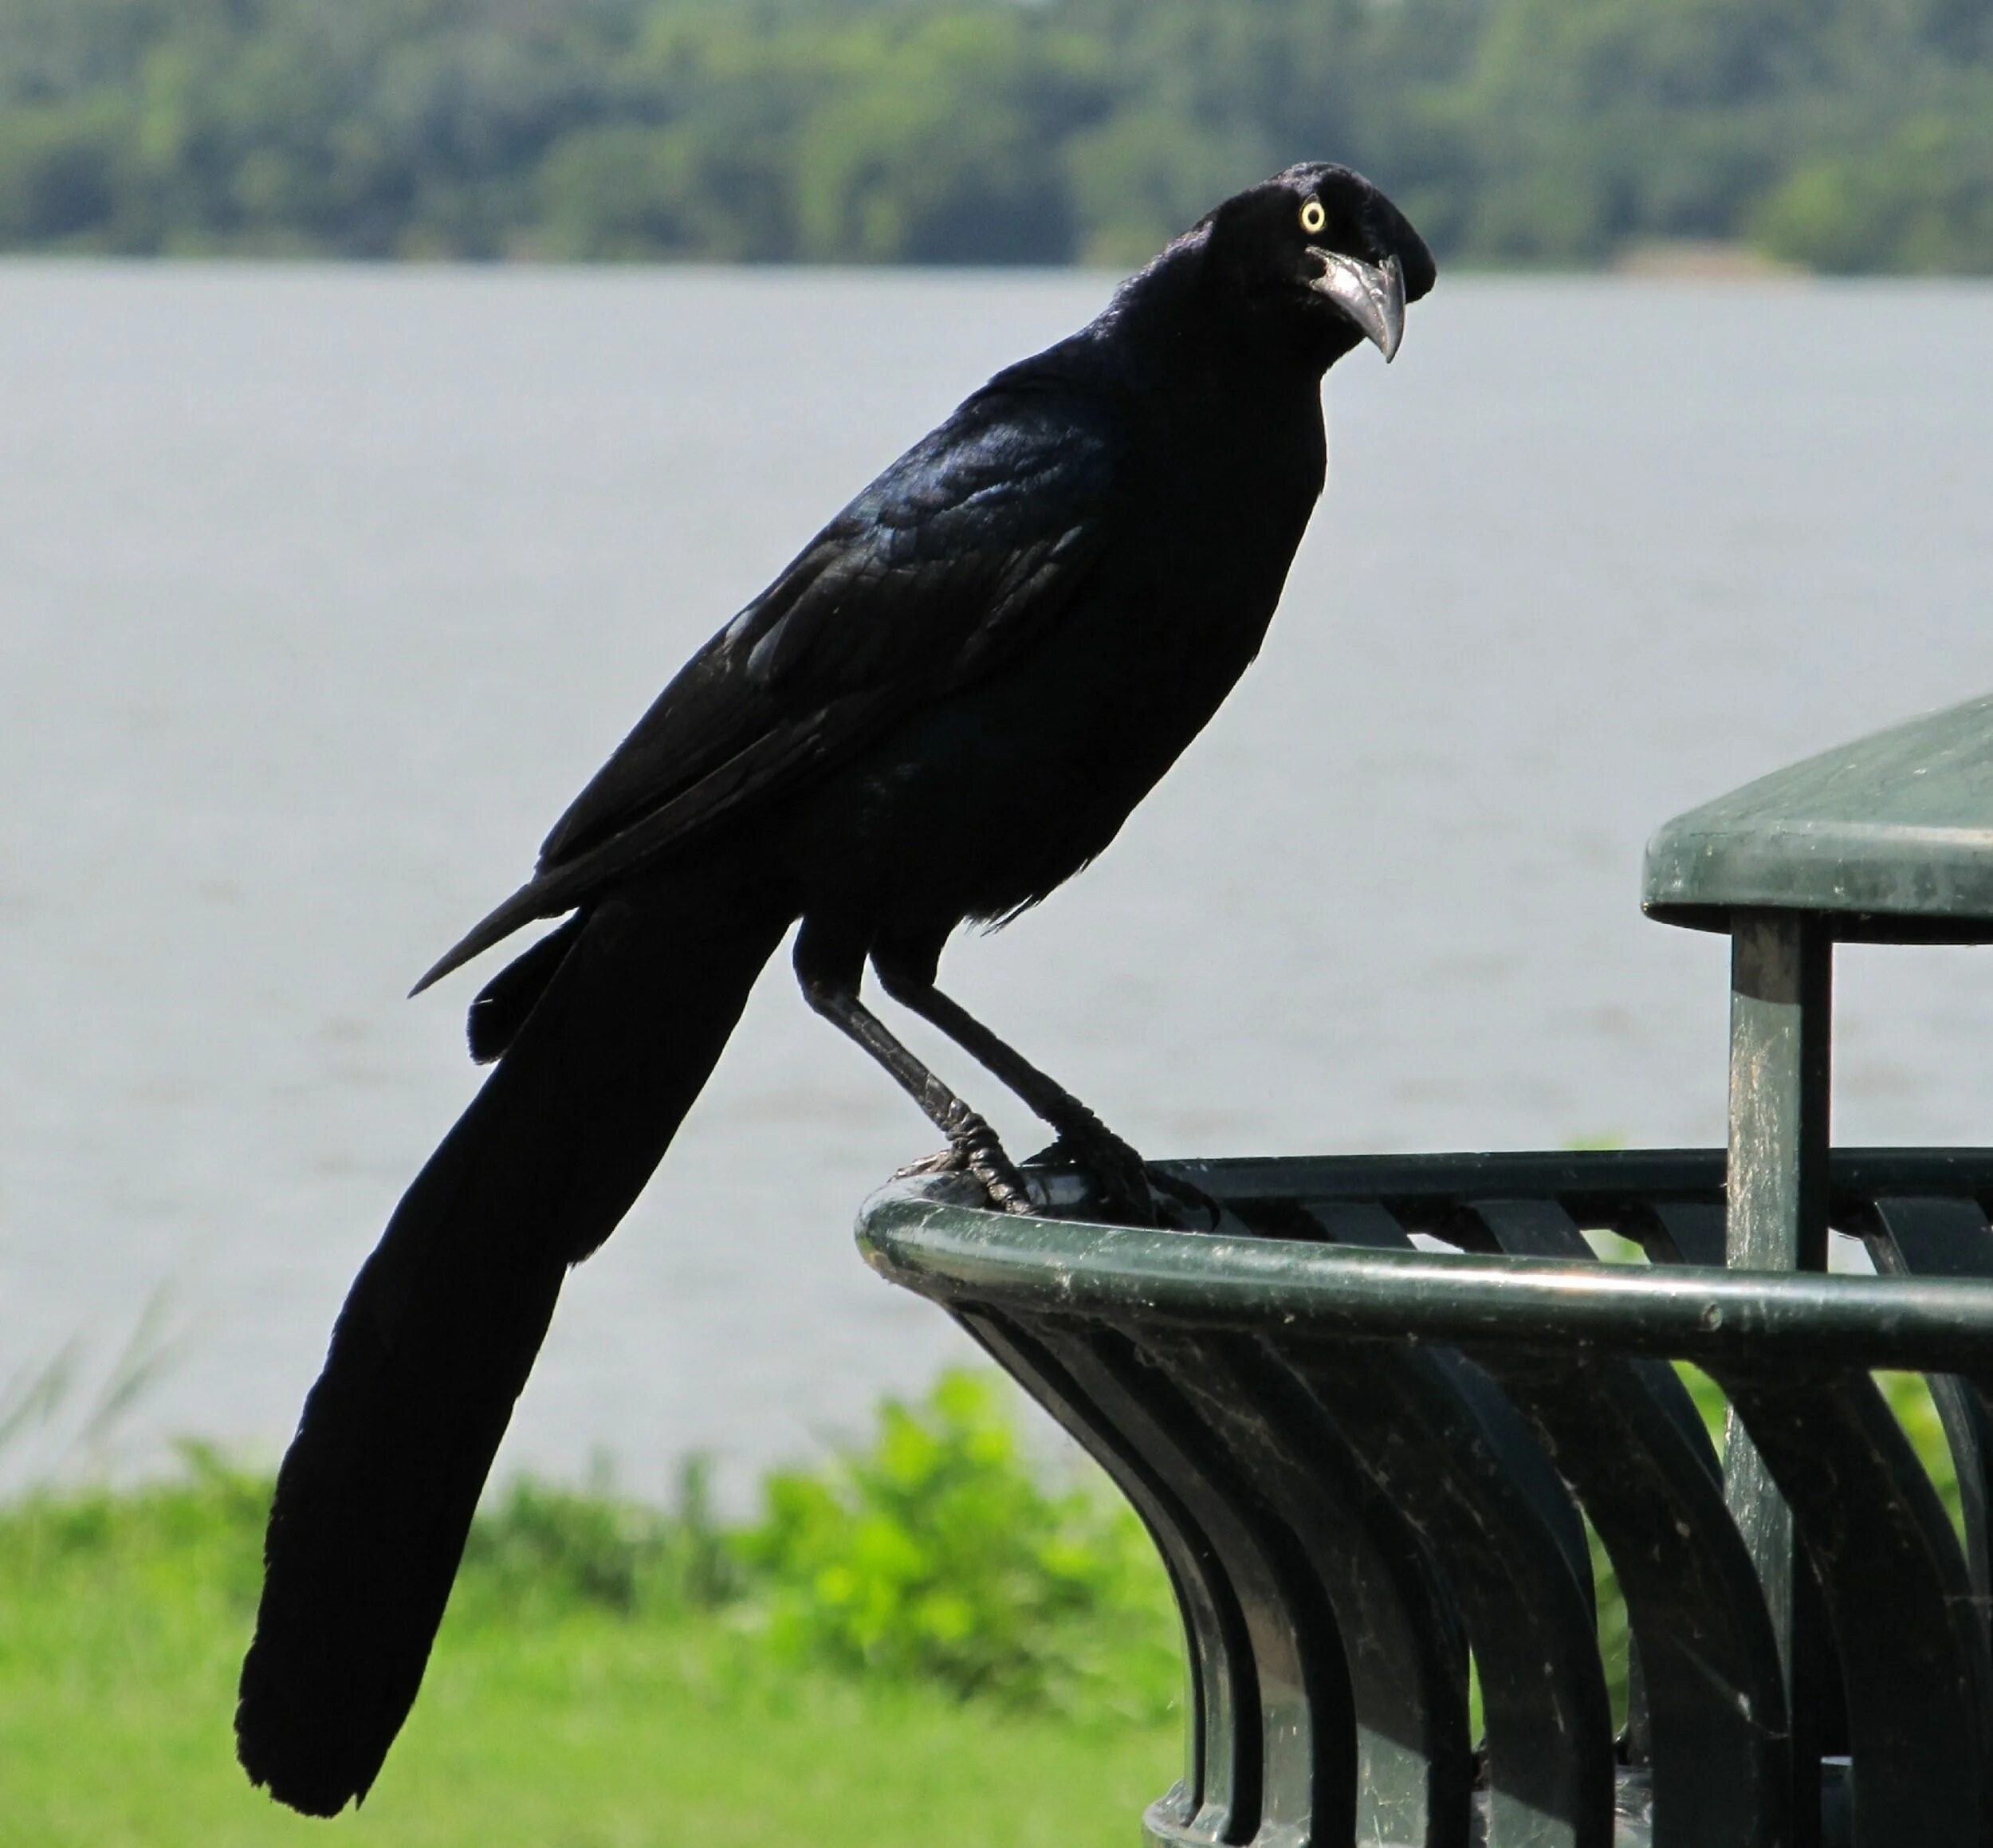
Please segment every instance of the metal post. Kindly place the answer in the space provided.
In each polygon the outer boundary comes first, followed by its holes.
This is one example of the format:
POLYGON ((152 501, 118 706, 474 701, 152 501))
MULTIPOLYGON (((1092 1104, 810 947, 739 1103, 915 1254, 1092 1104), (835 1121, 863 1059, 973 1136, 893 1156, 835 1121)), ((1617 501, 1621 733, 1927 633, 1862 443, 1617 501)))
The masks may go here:
MULTIPOLYGON (((1730 1268, 1776 1271, 1825 1270, 1827 1258, 1832 942, 1820 918, 1793 912, 1742 911, 1734 914, 1726 1263, 1730 1268)), ((1733 1410, 1728 1425, 1725 1497, 1759 1573, 1787 1673, 1797 1782, 1795 1824, 1801 1842, 1817 1835, 1821 1708, 1814 1600, 1798 1577, 1791 1514, 1733 1410)))

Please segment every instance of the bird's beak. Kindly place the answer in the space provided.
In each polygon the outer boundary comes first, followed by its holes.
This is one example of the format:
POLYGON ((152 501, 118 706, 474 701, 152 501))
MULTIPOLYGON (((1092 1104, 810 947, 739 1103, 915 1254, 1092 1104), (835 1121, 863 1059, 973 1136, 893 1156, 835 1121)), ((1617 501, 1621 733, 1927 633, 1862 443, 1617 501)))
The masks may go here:
POLYGON ((1310 286, 1328 298, 1378 348, 1386 362, 1392 360, 1401 342, 1405 326, 1405 302, 1401 267, 1397 255, 1388 257, 1382 266, 1373 266, 1350 256, 1323 252, 1323 270, 1310 286))

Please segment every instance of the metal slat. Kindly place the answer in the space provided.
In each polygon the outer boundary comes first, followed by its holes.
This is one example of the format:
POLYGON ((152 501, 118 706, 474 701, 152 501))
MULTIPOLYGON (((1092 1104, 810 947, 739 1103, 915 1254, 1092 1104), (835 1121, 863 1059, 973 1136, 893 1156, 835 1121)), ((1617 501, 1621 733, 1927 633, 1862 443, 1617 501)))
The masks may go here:
POLYGON ((1692 1201, 1639 1201, 1632 1204, 1620 1225, 1625 1234, 1641 1244, 1652 1263, 1676 1263, 1723 1268, 1726 1256, 1725 1208, 1720 1203, 1692 1201))
MULTIPOLYGON (((1473 1202, 1464 1210, 1467 1217, 1484 1229, 1496 1248, 1507 1255, 1584 1262, 1599 1262, 1570 1214, 1555 1201, 1493 1201, 1473 1202)), ((1692 1399, 1665 1360, 1635 1359, 1625 1362, 1653 1401, 1676 1425, 1691 1455, 1720 1481, 1723 1466, 1692 1399)))
POLYGON ((1185 1778, 1150 1806, 1146 1819, 1155 1838, 1212 1846, 1229 1842, 1238 1797, 1238 1713, 1252 1704, 1251 1654, 1243 1616, 1212 1542, 1138 1452, 1030 1334, 1007 1318, 963 1305, 955 1313, 960 1323, 1099 1463, 1144 1521, 1167 1567, 1185 1630, 1190 1685, 1185 1716, 1185 1778))
MULTIPOLYGON (((1351 1693, 1358 1771, 1354 1840, 1421 1848, 1466 1848, 1473 1761, 1468 1732, 1467 1646, 1458 1618, 1419 1542, 1402 1516, 1375 1490, 1339 1434, 1289 1369, 1262 1344, 1237 1337, 1169 1335, 1144 1339, 1143 1349, 1162 1366, 1284 1518, 1335 1614, 1351 1693)), ((1317 1841, 1343 1839, 1317 1816, 1317 1841)))
POLYGON ((1037 1330, 1040 1342, 1167 1482, 1213 1545, 1234 1590, 1248 1636, 1254 1685, 1236 1707, 1235 1796, 1227 1838, 1264 1848, 1307 1848, 1315 1819, 1321 1818, 1323 1842, 1334 1842, 1350 1829, 1355 1804, 1354 1724, 1349 1685, 1332 1614, 1276 1512, 1162 1374, 1115 1331, 1048 1321, 1037 1330))
MULTIPOLYGON (((1970 1198, 1877 1198, 1857 1223, 1880 1273, 1993 1279, 1993 1229, 1983 1208, 1970 1198)), ((1993 1569, 1989 1567, 1988 1500, 1989 1457, 1993 1455, 1993 1426, 1984 1400, 1975 1385, 1953 1374, 1932 1374, 1926 1379, 1951 1452, 1964 1515, 1968 1573, 1983 1614, 1993 1601, 1993 1569)))
MULTIPOLYGON (((1646 1737, 1652 1759, 1656 1848, 1771 1848, 1787 1841, 1791 1825, 1792 1775, 1783 1671, 1755 1571, 1724 1505, 1719 1462, 1693 1402, 1666 1362, 1605 1356, 1532 1356, 1485 1351, 1477 1355, 1531 1418, 1611 1555, 1629 1611, 1647 1704, 1646 1737)), ((1592 1253, 1574 1222, 1555 1201, 1476 1201, 1465 1214, 1486 1240, 1510 1255, 1586 1260, 1592 1253)))
POLYGON ((1962 1556, 1947 1516, 1885 1402, 1865 1372, 1757 1374, 1726 1364, 1713 1367, 1787 1504, 1822 1594, 1845 1685, 1850 1748, 1855 1762, 1854 1839, 1857 1848, 1893 1848, 1908 1843, 1980 1844, 1993 1820, 1993 1721, 1987 1654, 1962 1556))
POLYGON ((1613 1786, 1610 1718, 1590 1607, 1588 1560, 1582 1586, 1536 1495, 1522 1485, 1551 1472, 1517 1415, 1483 1374, 1452 1353, 1402 1354, 1378 1346, 1283 1340, 1281 1352, 1323 1406, 1377 1487, 1401 1508, 1431 1551, 1461 1613, 1480 1674, 1489 1756, 1488 1848, 1606 1848, 1612 1838, 1613 1786))
POLYGON ((1792 1775, 1783 1669, 1754 1568, 1724 1506, 1720 1484, 1669 1416, 1624 1362, 1504 1352, 1480 1356, 1540 1431, 1559 1469, 1570 1480, 1614 1562, 1638 1649, 1649 1697, 1656 1848, 1774 1848, 1790 1839, 1792 1775))

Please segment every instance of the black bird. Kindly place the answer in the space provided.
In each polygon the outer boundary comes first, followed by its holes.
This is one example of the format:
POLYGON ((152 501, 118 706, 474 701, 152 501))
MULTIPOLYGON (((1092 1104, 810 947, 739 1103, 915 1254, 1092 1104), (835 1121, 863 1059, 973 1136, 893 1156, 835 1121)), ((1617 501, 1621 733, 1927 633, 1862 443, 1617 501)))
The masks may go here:
POLYGON ((680 672, 548 836, 535 875, 424 976, 423 988, 534 919, 566 919, 491 981, 470 1005, 471 1052, 497 1068, 406 1193, 348 1298, 276 1485, 257 1632, 244 1665, 236 1731, 249 1776, 298 1811, 328 1815, 367 1793, 415 1696, 481 1490, 570 1267, 596 1250, 633 1203, 721 1055, 758 972, 800 918, 794 962, 806 1000, 881 1063, 948 1137, 948 1155, 1006 1209, 1028 1210, 1028 1187, 985 1124, 899 1044, 859 999, 868 958, 884 992, 953 1038, 1034 1108, 1124 1215, 1146 1218, 1152 1202, 1134 1151, 934 986, 942 945, 965 920, 1003 921, 1036 902, 1106 848, 1130 811, 1204 725, 1259 648, 1325 476, 1319 383, 1327 368, 1367 338, 1390 360, 1435 267, 1418 234, 1376 187, 1343 167, 1300 164, 1223 202, 1122 288, 1091 324, 996 376, 875 481, 680 672))

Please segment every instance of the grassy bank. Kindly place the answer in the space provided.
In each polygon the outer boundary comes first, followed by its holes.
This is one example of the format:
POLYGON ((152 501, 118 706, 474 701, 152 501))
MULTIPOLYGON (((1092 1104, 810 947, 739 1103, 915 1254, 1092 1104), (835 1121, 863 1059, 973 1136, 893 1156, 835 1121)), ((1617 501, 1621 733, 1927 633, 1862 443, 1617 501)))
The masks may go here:
POLYGON ((1162 1580, 1128 1516, 1092 1491, 1049 1492, 1022 1461, 1003 1402, 987 1383, 955 1377, 922 1406, 887 1408, 875 1445, 823 1470, 773 1478, 760 1520, 723 1530, 693 1491, 670 1516, 593 1496, 519 1488, 482 1519, 415 1715, 364 1809, 329 1827, 293 1817, 249 1787, 232 1761, 233 1682, 253 1616, 267 1482, 192 1450, 184 1480, 139 1490, 40 1495, 0 1513, 0 1844, 8 1848, 106 1848, 344 1839, 374 1844, 513 1843, 580 1848, 655 1842, 1009 1845, 1128 1842, 1135 1813, 1177 1770, 1175 1642, 1162 1580))
POLYGON ((328 1826, 293 1817, 250 1788, 232 1762, 228 1718, 248 1612, 244 1598, 211 1571, 134 1555, 47 1574, 27 1587, 12 1583, 0 1654, 0 1841, 23 1848, 118 1848, 201 1843, 219 1848, 342 1838, 384 1848, 474 1842, 576 1848, 686 1842, 745 1848, 795 1843, 1015 1845, 1128 1842, 1136 1810, 1174 1775, 1178 1740, 1168 1722, 1075 1728, 1061 1719, 940 1698, 918 1689, 777 1667, 709 1618, 631 1621, 599 1611, 546 1615, 519 1625, 450 1620, 411 1724, 363 1811, 328 1826))

